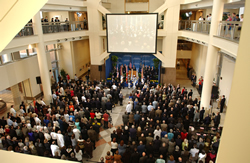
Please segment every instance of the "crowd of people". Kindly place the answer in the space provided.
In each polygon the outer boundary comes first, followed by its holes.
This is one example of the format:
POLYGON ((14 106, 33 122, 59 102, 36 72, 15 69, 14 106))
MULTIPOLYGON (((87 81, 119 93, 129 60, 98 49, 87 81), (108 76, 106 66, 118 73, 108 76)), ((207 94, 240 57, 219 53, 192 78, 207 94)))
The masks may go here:
POLYGON ((72 80, 67 78, 63 80, 60 76, 58 83, 52 83, 53 101, 51 104, 46 104, 43 99, 35 100, 29 104, 25 104, 23 101, 20 105, 20 109, 17 113, 12 104, 6 120, 3 116, 0 122, 0 149, 4 150, 53 158, 77 161, 82 161, 82 157, 92 158, 95 147, 95 143, 99 138, 100 127, 109 128, 110 126, 110 113, 119 101, 122 106, 123 96, 121 92, 121 86, 109 83, 93 81, 88 83, 80 79, 72 80))
POLYGON ((162 86, 157 85, 156 88, 150 84, 146 84, 142 85, 137 85, 137 88, 133 90, 129 97, 128 103, 126 107, 126 111, 122 117, 123 119, 123 126, 117 128, 111 135, 111 152, 107 151, 106 163, 114 162, 133 163, 162 163, 166 162, 171 163, 198 163, 206 163, 215 162, 219 144, 221 129, 217 127, 220 123, 220 113, 211 115, 209 114, 206 115, 204 108, 200 108, 200 102, 197 98, 193 99, 192 96, 193 94, 191 89, 188 93, 188 90, 177 85, 176 87, 170 84, 162 86), (212 122, 214 126, 211 127, 212 122))
MULTIPOLYGON (((100 162, 113 163, 113 162, 134 163, 149 163, 154 162, 161 163, 165 162, 172 163, 185 163, 189 162, 194 163, 209 163, 215 161, 218 149, 221 131, 218 127, 220 123, 220 113, 211 115, 206 113, 204 108, 200 108, 200 100, 196 98, 192 98, 193 94, 192 90, 188 91, 185 87, 181 88, 180 85, 174 86, 172 84, 159 86, 154 83, 137 83, 136 87, 129 96, 129 100, 126 106, 126 112, 122 115, 123 125, 119 126, 111 135, 111 150, 107 152, 107 156, 100 159, 100 162)), ((110 83, 94 81, 90 82, 86 82, 76 77, 72 80, 67 78, 64 80, 60 77, 58 83, 53 83, 52 89, 53 93, 53 102, 47 105, 42 99, 36 100, 29 104, 22 103, 18 114, 12 105, 6 120, 3 116, 0 122, 0 149, 22 153, 67 160, 82 161, 83 157, 92 158, 95 147, 95 142, 99 140, 99 134, 101 126, 105 129, 110 127, 112 109, 118 102, 122 106, 124 97, 121 91, 121 84, 110 83)))

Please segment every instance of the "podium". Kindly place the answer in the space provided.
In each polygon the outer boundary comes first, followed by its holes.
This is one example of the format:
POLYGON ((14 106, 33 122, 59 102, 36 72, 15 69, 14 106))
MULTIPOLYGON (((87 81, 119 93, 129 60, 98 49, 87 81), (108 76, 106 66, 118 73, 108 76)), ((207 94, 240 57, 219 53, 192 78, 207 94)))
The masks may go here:
MULTIPOLYGON (((136 71, 133 71, 133 75, 137 76, 136 75, 136 71)), ((132 76, 131 75, 131 71, 130 69, 128 75, 132 76)))

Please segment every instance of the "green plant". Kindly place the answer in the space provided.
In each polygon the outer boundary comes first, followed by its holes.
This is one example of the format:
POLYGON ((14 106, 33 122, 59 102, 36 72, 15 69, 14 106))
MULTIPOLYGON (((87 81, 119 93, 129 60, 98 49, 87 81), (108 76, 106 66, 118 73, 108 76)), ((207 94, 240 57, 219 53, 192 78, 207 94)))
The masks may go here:
POLYGON ((141 73, 138 73, 139 78, 141 78, 141 73))
POLYGON ((61 69, 60 73, 63 79, 66 79, 66 71, 63 69, 61 69))
POLYGON ((111 57, 112 65, 114 67, 116 67, 118 59, 118 57, 114 55, 111 57))
POLYGON ((160 61, 158 58, 154 58, 153 60, 155 69, 158 70, 158 68, 160 61))
POLYGON ((109 73, 109 77, 112 77, 112 73, 109 73))
POLYGON ((164 15, 161 15, 161 19, 164 20, 164 15))
POLYGON ((183 20, 187 20, 188 18, 186 15, 186 13, 182 13, 181 16, 182 21, 183 20))

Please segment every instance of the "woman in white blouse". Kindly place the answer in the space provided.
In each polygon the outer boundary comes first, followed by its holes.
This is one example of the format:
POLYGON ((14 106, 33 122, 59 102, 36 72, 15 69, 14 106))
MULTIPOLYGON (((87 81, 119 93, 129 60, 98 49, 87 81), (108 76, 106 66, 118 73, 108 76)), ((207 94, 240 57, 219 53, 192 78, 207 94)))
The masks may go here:
POLYGON ((118 143, 116 142, 116 138, 113 138, 113 141, 111 143, 111 151, 113 155, 115 154, 118 148, 118 143))
POLYGON ((74 150, 75 154, 75 158, 79 161, 82 161, 82 152, 79 147, 80 146, 76 146, 76 148, 74 150))

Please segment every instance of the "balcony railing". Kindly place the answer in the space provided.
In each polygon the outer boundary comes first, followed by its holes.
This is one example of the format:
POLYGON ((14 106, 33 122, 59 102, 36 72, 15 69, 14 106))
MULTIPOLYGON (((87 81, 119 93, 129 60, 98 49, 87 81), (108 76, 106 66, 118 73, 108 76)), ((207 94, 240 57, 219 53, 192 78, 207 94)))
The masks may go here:
POLYGON ((42 26, 43 30, 42 28, 44 34, 51 33, 55 33, 69 31, 73 31, 86 30, 88 29, 88 25, 87 22, 81 21, 71 21, 69 22, 42 22, 42 26))
POLYGON ((192 20, 180 20, 179 23, 179 30, 186 30, 190 31, 203 33, 205 34, 209 34, 211 22, 210 21, 206 21, 192 20))
POLYGON ((33 24, 31 23, 26 24, 20 31, 19 31, 15 37, 19 37, 26 36, 34 35, 33 30, 33 24))
POLYGON ((177 46, 177 50, 192 50, 192 43, 178 43, 177 46))
POLYGON ((242 28, 242 22, 234 21, 221 21, 219 24, 218 30, 217 32, 217 36, 228 39, 234 41, 238 42, 239 41, 242 28))

